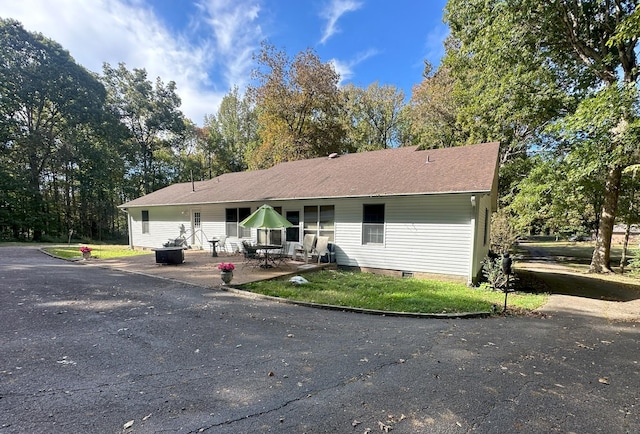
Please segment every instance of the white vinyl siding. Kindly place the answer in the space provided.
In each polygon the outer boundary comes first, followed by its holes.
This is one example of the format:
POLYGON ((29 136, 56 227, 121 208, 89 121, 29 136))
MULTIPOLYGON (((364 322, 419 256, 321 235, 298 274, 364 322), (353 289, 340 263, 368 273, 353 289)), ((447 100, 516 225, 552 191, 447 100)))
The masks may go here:
POLYGON ((149 210, 148 233, 142 233, 142 209, 138 208, 129 209, 130 217, 130 222, 132 225, 132 236, 131 245, 141 247, 160 247, 171 238, 175 239, 180 236, 181 227, 187 228, 191 228, 190 214, 188 211, 184 213, 177 212, 178 207, 144 207, 149 210))
POLYGON ((430 273, 467 276, 469 271, 472 231, 470 224, 471 206, 469 195, 445 195, 398 197, 385 197, 385 232, 383 245, 371 244, 361 245, 361 229, 362 205, 371 200, 361 199, 352 199, 336 203, 336 228, 337 262, 342 265, 430 273))
MULTIPOLYGON (((486 254, 482 248, 482 235, 484 208, 490 204, 489 195, 479 195, 477 207, 482 210, 479 217, 471 205, 470 194, 443 194, 437 195, 390 197, 309 200, 273 201, 268 205, 282 208, 283 212, 298 210, 303 227, 304 206, 334 206, 333 241, 338 265, 451 275, 469 277, 469 273, 479 271, 478 264, 486 254), (383 243, 362 244, 363 204, 384 203, 385 222, 383 226, 383 243), (476 250, 473 255, 474 229, 476 250)), ((188 207, 174 206, 144 207, 150 211, 150 234, 141 234, 141 208, 129 208, 133 246, 159 247, 170 238, 178 236, 181 223, 190 228, 190 211, 188 207)), ((201 230, 208 240, 226 233, 225 209, 248 207, 254 210, 264 203, 202 204, 198 206, 201 213, 201 230)), ((227 249, 239 246, 240 238, 230 237, 227 241, 227 249)), ((255 229, 251 231, 251 238, 256 240, 258 235, 255 229)))

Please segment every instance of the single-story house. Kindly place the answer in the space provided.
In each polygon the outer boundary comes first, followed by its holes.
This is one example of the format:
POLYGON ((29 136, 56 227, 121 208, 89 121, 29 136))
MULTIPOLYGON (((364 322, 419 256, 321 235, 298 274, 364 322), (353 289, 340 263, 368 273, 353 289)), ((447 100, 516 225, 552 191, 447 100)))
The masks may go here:
POLYGON ((210 180, 175 184, 123 204, 119 207, 128 213, 129 242, 132 248, 155 248, 184 232, 192 248, 208 248, 208 239, 226 236, 225 247, 236 249, 245 238, 276 243, 286 240, 291 250, 307 234, 330 237, 337 265, 368 270, 383 270, 405 275, 447 275, 473 282, 481 271, 481 262, 488 252, 491 215, 497 205, 498 161, 499 143, 494 142, 468 146, 428 150, 406 147, 280 163, 268 169, 224 174, 210 180), (268 231, 242 228, 238 223, 263 204, 272 205, 294 225, 284 230, 268 231))
MULTIPOLYGON (((622 245, 626 234, 627 224, 614 224, 612 232, 612 243, 622 245)), ((640 225, 630 225, 630 232, 629 239, 628 241, 630 246, 636 246, 640 240, 640 225)))

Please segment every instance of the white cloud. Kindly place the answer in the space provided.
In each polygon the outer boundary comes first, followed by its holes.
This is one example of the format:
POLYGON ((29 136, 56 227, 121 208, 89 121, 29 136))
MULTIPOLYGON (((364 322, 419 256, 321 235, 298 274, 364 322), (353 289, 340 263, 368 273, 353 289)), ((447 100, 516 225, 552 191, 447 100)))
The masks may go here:
POLYGON ((336 24, 339 18, 346 13, 358 10, 363 4, 352 0, 331 0, 331 2, 322 12, 320 16, 328 21, 322 37, 319 43, 323 44, 338 31, 336 24))
POLYGON ((259 4, 250 0, 201 0, 196 4, 206 16, 202 19, 211 29, 215 37, 212 41, 214 45, 213 50, 216 57, 216 62, 224 65, 226 82, 229 88, 237 84, 241 89, 247 84, 249 73, 252 67, 252 56, 264 36, 258 20, 261 8, 259 4))
POLYGON ((435 68, 439 65, 441 58, 445 55, 444 43, 450 32, 449 27, 441 23, 440 25, 434 26, 429 32, 426 37, 425 44, 425 58, 429 60, 435 68))
POLYGON ((207 32, 195 42, 190 42, 185 33, 172 33, 156 15, 151 7, 154 3, 141 0, 93 0, 89 1, 67 0, 23 0, 0 3, 0 17, 19 20, 27 30, 41 33, 57 42, 70 52, 77 62, 92 71, 101 72, 103 61, 115 65, 123 61, 130 68, 145 68, 151 81, 159 76, 164 82, 175 81, 181 98, 183 113, 197 124, 201 124, 205 115, 216 111, 222 98, 234 84, 242 86, 247 83, 251 64, 251 53, 262 37, 259 25, 255 24, 260 8, 255 2, 224 0, 201 0, 198 5, 204 13, 202 17, 193 17, 193 27, 210 27, 213 33, 207 32), (211 70, 219 72, 222 77, 211 77, 211 70))
POLYGON ((374 49, 370 49, 368 50, 357 54, 354 58, 347 61, 342 61, 334 58, 329 61, 333 64, 335 70, 340 74, 340 80, 339 85, 341 85, 346 81, 350 80, 354 75, 354 68, 359 64, 363 62, 369 58, 374 56, 378 54, 378 51, 374 49))

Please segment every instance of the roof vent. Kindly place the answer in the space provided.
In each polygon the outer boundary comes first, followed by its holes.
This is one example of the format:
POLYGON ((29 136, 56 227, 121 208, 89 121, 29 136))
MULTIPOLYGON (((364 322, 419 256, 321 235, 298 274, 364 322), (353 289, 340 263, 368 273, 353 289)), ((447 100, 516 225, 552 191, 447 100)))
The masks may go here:
POLYGON ((334 159, 338 157, 339 156, 338 153, 334 153, 336 152, 329 154, 328 158, 330 159, 334 159))
POLYGON ((430 163, 433 161, 429 159, 431 158, 430 157, 427 153, 427 158, 426 163, 430 163))

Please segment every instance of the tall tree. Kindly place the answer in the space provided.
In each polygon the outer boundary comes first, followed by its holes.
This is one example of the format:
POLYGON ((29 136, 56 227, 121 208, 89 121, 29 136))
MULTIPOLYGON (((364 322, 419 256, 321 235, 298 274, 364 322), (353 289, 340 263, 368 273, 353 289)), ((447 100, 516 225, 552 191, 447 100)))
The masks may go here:
POLYGON ((411 143, 425 149, 458 146, 466 142, 462 129, 458 124, 457 120, 459 109, 454 93, 455 80, 449 67, 444 66, 434 71, 432 65, 426 62, 423 81, 413 87, 410 102, 406 109, 406 115, 409 119, 410 137, 411 143))
POLYGON ((607 155, 606 163, 605 188, 597 238, 590 267, 591 272, 611 271, 610 252, 612 232, 616 214, 622 171, 631 162, 630 155, 637 155, 637 142, 632 142, 633 130, 626 127, 634 124, 637 111, 633 111, 635 92, 632 88, 639 74, 636 52, 640 28, 626 25, 637 7, 637 0, 557 0, 550 2, 541 2, 526 1, 522 12, 531 11, 532 16, 539 24, 538 35, 553 64, 566 74, 578 72, 583 79, 592 78, 586 83, 596 92, 585 101, 573 120, 577 130, 583 130, 585 126, 581 119, 586 120, 591 113, 597 115, 599 124, 595 129, 587 127, 593 134, 584 141, 584 146, 578 146, 575 151, 592 155, 591 162, 607 155), (610 131, 607 135, 597 128, 613 124, 617 131, 610 131), (611 106, 617 96, 623 97, 626 102, 621 110, 617 110, 618 100, 611 106))
MULTIPOLYGON (((499 141, 501 145, 501 165, 506 164, 524 156, 546 126, 564 111, 575 105, 558 82, 555 73, 549 69, 535 29, 537 23, 521 14, 522 1, 486 0, 449 0, 445 9, 445 20, 451 28, 451 37, 446 43, 446 54, 441 68, 454 79, 453 94, 455 100, 456 128, 468 143, 499 141)), ((562 84, 572 85, 570 81, 562 84)))
POLYGON ((404 93, 391 85, 380 85, 376 82, 365 88, 356 87, 352 84, 348 84, 341 89, 343 99, 346 139, 350 147, 355 148, 360 152, 393 147, 398 145, 400 136, 399 130, 402 109, 404 105, 404 93))
POLYGON ((214 162, 217 167, 216 173, 234 172, 247 170, 246 156, 258 144, 258 134, 257 115, 247 95, 240 95, 238 87, 234 86, 222 100, 216 116, 209 118, 206 124, 210 133, 209 137, 214 153, 214 162))
POLYGON ((579 162, 573 172, 577 177, 582 174, 599 173, 603 188, 598 191, 598 197, 602 198, 597 231, 596 246, 593 253, 590 271, 595 272, 610 270, 610 251, 612 231, 617 211, 623 168, 640 160, 640 117, 638 92, 634 84, 624 85, 614 84, 603 88, 581 103, 575 113, 565 118, 557 125, 564 142, 572 147, 567 159, 579 162))
POLYGON ((68 52, 55 42, 39 34, 27 32, 17 21, 0 19, 0 135, 4 163, 9 163, 15 175, 2 174, 3 183, 9 190, 5 194, 12 217, 11 225, 15 236, 24 230, 31 232, 34 239, 40 240, 51 216, 43 199, 44 178, 56 173, 56 169, 49 166, 66 141, 65 132, 83 125, 99 125, 105 90, 98 80, 75 62, 68 52))
POLYGON ((621 198, 621 218, 617 221, 625 225, 625 234, 623 244, 622 254, 620 262, 620 269, 623 274, 626 266, 628 249, 630 238, 632 225, 636 225, 640 223, 640 198, 637 193, 640 193, 640 164, 636 164, 628 167, 623 171, 621 198))
MULTIPOLYGON (((481 126, 470 137, 475 140, 489 135, 494 139, 516 144, 508 148, 510 152, 525 151, 533 142, 521 139, 533 138, 538 145, 554 145, 558 154, 580 153, 589 163, 594 163, 601 155, 606 154, 603 201, 600 213, 598 236, 590 268, 594 272, 610 271, 610 251, 612 228, 615 217, 622 170, 629 162, 629 154, 636 155, 631 139, 634 129, 624 127, 634 123, 634 119, 616 118, 616 109, 609 112, 619 132, 605 134, 586 127, 581 118, 586 121, 591 110, 598 110, 600 119, 612 94, 605 88, 614 87, 620 92, 637 79, 638 69, 635 51, 640 30, 637 25, 636 0, 556 0, 545 2, 533 0, 472 0, 468 1, 450 0, 447 6, 447 18, 460 47, 450 64, 454 71, 463 70, 458 87, 469 100, 462 102, 464 122, 481 126), (574 112, 578 101, 584 101, 579 115, 570 119, 566 125, 568 134, 555 142, 544 142, 538 133, 555 121, 574 112), (582 128, 594 134, 581 141, 582 128), (558 89, 562 89, 568 98, 556 97, 558 89), (489 119, 482 113, 491 113, 489 119)), ((633 112, 628 104, 625 112, 630 116, 633 112)))
POLYGON ((255 59, 259 65, 253 72, 258 84, 249 88, 248 92, 256 106, 258 114, 258 126, 261 142, 252 152, 248 162, 250 168, 259 168, 268 167, 280 162, 308 158, 345 150, 344 143, 345 132, 340 120, 340 95, 338 87, 339 76, 330 63, 322 63, 315 52, 310 49, 299 53, 291 60, 285 53, 267 44, 263 44, 260 52, 255 59))
POLYGON ((166 178, 164 169, 171 170, 172 162, 163 165, 161 155, 167 156, 171 154, 170 148, 173 140, 185 129, 185 119, 180 109, 181 101, 176 92, 176 83, 171 81, 165 85, 158 76, 154 84, 147 79, 147 73, 145 69, 128 70, 125 64, 121 63, 115 69, 106 62, 103 66, 103 81, 108 92, 108 103, 110 107, 129 131, 131 147, 131 171, 138 176, 139 193, 146 194, 164 186, 173 180, 166 178))

